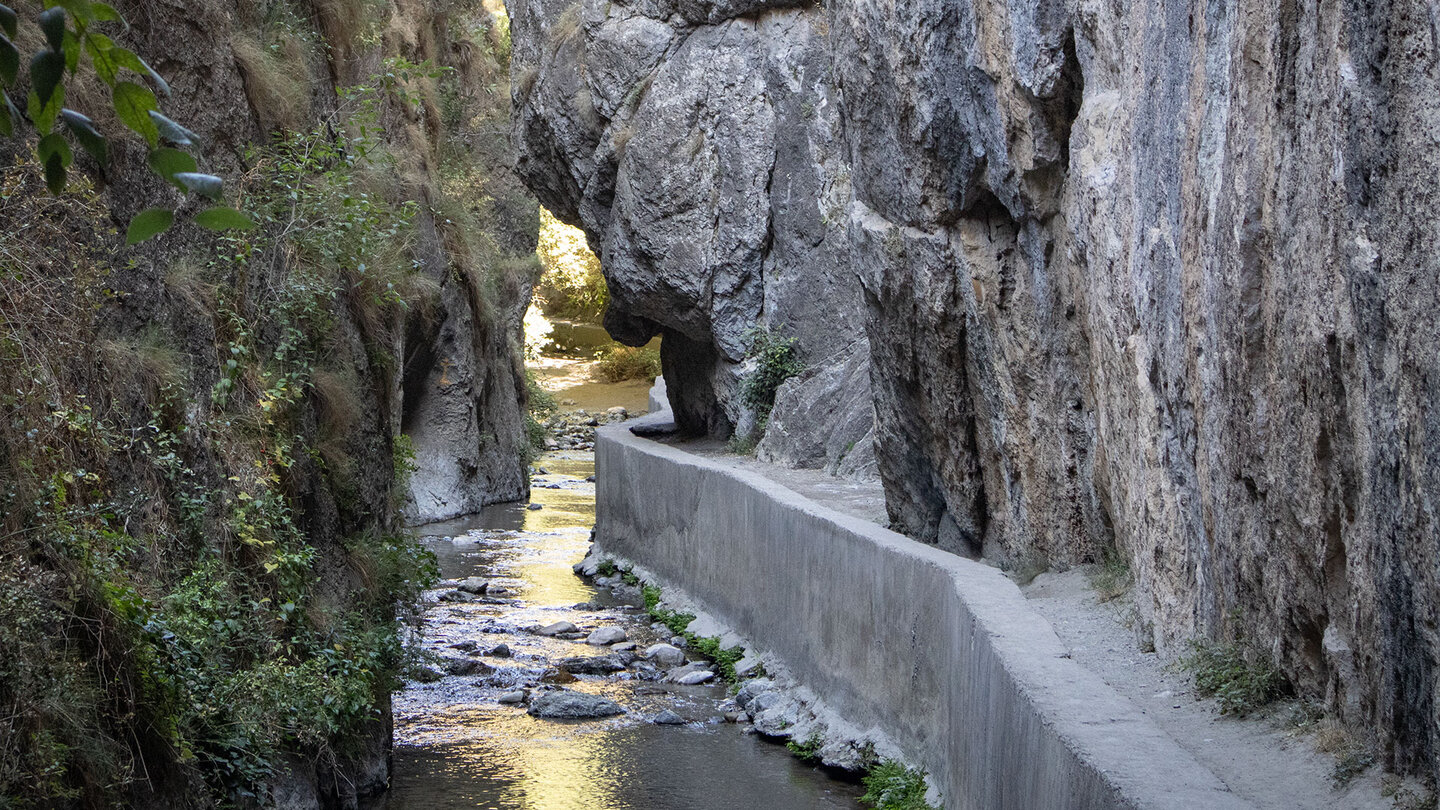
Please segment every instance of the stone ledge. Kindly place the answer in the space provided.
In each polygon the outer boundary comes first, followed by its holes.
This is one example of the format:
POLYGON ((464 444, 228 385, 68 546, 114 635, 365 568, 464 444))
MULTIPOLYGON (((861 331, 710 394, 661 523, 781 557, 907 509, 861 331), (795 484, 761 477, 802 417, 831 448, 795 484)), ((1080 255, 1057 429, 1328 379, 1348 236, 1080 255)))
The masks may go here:
POLYGON ((942 552, 865 521, 836 512, 755 473, 739 470, 636 435, 631 428, 670 418, 664 411, 634 422, 602 428, 597 438, 597 542, 605 551, 638 561, 785 666, 833 712, 857 727, 878 729, 927 772, 948 807, 990 810, 1211 808, 1233 810, 1251 807, 1100 678, 1071 660, 1048 622, 1030 607, 1016 586, 993 568, 942 552))

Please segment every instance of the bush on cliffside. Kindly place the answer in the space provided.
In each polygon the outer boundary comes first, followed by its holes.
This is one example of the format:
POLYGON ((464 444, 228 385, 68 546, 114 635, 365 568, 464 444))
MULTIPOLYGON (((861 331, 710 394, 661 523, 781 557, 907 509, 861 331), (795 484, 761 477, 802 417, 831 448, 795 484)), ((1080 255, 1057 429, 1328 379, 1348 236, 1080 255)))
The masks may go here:
POLYGON ((796 350, 796 338, 783 336, 762 325, 756 325, 745 332, 746 359, 754 363, 753 369, 743 378, 740 388, 742 402, 757 413, 762 421, 768 416, 773 407, 777 390, 784 381, 804 371, 804 364, 800 359, 796 350))

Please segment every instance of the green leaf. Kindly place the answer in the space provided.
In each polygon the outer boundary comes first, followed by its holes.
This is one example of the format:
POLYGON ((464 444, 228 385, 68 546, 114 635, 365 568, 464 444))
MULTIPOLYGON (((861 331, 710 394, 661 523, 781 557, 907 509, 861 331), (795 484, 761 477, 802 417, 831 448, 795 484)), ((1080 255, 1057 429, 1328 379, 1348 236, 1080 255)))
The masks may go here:
POLYGON ((18 49, 7 36, 0 34, 0 81, 8 86, 13 83, 18 73, 20 62, 20 55, 18 49))
POLYGON ((48 134, 53 130, 59 111, 63 106, 66 93, 64 85, 59 85, 53 92, 49 102, 42 103, 32 88, 27 104, 27 110, 30 120, 42 135, 48 134))
POLYGON ((36 54, 30 65, 32 84, 32 89, 43 107, 51 101, 56 90, 60 86, 65 67, 65 61, 61 54, 51 49, 36 54))
POLYGON ((17 36, 18 28, 18 18, 15 11, 11 7, 7 5, 0 4, 0 29, 3 29, 6 35, 12 39, 17 36))
POLYGON ((184 173, 177 173, 173 178, 188 191, 214 199, 218 199, 221 195, 223 190, 223 180, 219 177, 212 175, 200 173, 188 172, 184 173))
POLYGON ((10 98, 8 92, 0 91, 0 96, 3 96, 4 109, 0 111, 0 135, 11 136, 20 125, 22 120, 21 113, 10 98))
POLYGON ((185 146, 196 145, 200 139, 197 134, 158 112, 152 111, 150 117, 157 127, 162 138, 178 145, 185 146))
POLYGON ((64 58, 67 71, 73 76, 78 66, 82 51, 80 43, 75 34, 67 29, 64 34, 63 45, 61 52, 64 58))
POLYGON ((98 22, 118 22, 128 28, 128 22, 114 7, 107 3, 101 2, 95 2, 90 5, 92 5, 94 20, 98 22))
POLYGON ((251 230, 258 226, 249 216, 242 212, 228 207, 217 206, 203 211, 196 215, 195 222, 202 227, 215 231, 236 230, 251 230))
POLYGON ((157 146, 159 134, 157 127, 148 114, 157 109, 157 102, 153 92, 141 85, 130 82, 118 82, 114 88, 113 96, 116 113, 125 125, 143 137, 151 147, 157 146))
POLYGON ((90 54, 97 76, 109 86, 113 86, 116 80, 120 66, 117 62, 113 52, 116 48, 112 40, 108 37, 102 34, 87 32, 84 45, 86 52, 90 54))
POLYGON ((149 164, 156 173, 182 191, 188 190, 175 177, 179 174, 196 172, 198 167, 194 158, 186 152, 170 148, 160 148, 151 152, 149 159, 149 164))
POLYGON ((90 0, 52 0, 53 4, 68 11, 79 21, 89 22, 95 20, 95 14, 90 0))
POLYGON ((62 109, 60 115, 82 147, 102 166, 106 165, 107 159, 107 141, 96 129, 92 120, 80 113, 70 109, 62 109))
POLYGON ((51 155, 49 159, 44 162, 44 171, 47 187, 52 194, 58 195, 64 190, 66 183, 66 167, 59 153, 51 155))
POLYGON ((40 139, 35 151, 41 163, 46 164, 48 173, 48 166, 53 158, 59 157, 61 163, 61 168, 68 168, 73 161, 73 152, 61 133, 52 133, 40 139))
POLYGON ((50 45, 52 50, 58 53, 62 52, 64 47, 64 37, 66 30, 66 18, 64 9, 57 7, 53 7, 40 14, 38 20, 41 29, 50 45))
POLYGON ((116 46, 112 44, 110 57, 117 67, 127 68, 140 75, 147 76, 154 82, 161 93, 167 96, 171 95, 171 89, 167 82, 142 59, 133 52, 122 47, 116 46))
POLYGON ((172 210, 155 208, 143 211, 132 219, 127 230, 126 243, 132 245, 140 243, 168 230, 174 223, 174 214, 172 210))

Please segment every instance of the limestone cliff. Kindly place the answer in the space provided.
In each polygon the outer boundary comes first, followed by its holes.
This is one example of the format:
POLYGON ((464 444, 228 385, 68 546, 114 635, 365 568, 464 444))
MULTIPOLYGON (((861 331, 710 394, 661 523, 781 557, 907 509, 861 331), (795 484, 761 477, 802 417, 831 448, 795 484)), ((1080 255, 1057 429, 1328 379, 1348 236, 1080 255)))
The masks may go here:
POLYGON ((1440 50, 1432 7, 1418 0, 1323 4, 1012 0, 837 0, 822 7, 783 2, 525 0, 515 3, 515 134, 522 174, 548 207, 585 228, 601 254, 614 302, 606 324, 624 341, 664 332, 669 393, 684 426, 724 433, 745 421, 734 391, 744 369, 737 336, 755 320, 794 330, 815 373, 784 388, 765 442, 772 457, 837 467, 832 439, 791 426, 828 410, 868 374, 873 424, 862 406, 831 418, 849 426, 844 442, 873 447, 895 527, 952 550, 1012 564, 1066 566, 1119 554, 1136 574, 1141 636, 1172 655, 1187 638, 1242 638, 1349 724, 1369 730, 1391 768, 1435 775, 1439 758, 1440 556, 1433 515, 1440 486, 1440 377, 1435 203, 1440 50))

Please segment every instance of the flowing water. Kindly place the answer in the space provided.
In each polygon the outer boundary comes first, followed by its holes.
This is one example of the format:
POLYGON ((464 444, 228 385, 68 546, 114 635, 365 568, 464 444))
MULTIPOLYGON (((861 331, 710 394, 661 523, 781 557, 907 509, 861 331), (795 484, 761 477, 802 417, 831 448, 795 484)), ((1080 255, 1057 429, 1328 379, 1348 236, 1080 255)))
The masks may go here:
POLYGON ((498 697, 519 687, 535 687, 548 668, 561 658, 611 652, 583 642, 540 636, 524 629, 564 620, 587 630, 602 626, 621 625, 641 647, 668 636, 653 629, 641 609, 579 579, 570 567, 585 555, 594 514, 593 456, 587 452, 548 454, 538 463, 546 472, 533 479, 532 511, 523 504, 497 505, 472 518, 424 527, 425 543, 438 555, 442 576, 452 581, 478 575, 505 592, 464 602, 432 602, 427 608, 424 647, 452 664, 479 661, 479 673, 447 676, 433 683, 412 683, 394 697, 395 741, 392 788, 382 806, 390 810, 445 808, 495 808, 501 810, 805 810, 857 808, 858 787, 802 763, 781 747, 746 733, 743 726, 725 722, 718 704, 728 696, 725 685, 685 686, 642 680, 629 670, 606 676, 582 676, 564 688, 605 695, 627 709, 627 714, 601 720, 563 721, 531 718, 523 707, 499 704, 498 697), (649 720, 666 708, 688 721, 683 725, 656 725, 649 720), (503 642, 512 652, 508 659, 485 654, 503 642))

